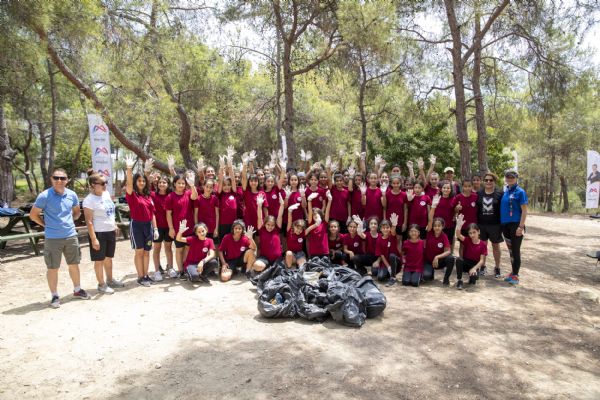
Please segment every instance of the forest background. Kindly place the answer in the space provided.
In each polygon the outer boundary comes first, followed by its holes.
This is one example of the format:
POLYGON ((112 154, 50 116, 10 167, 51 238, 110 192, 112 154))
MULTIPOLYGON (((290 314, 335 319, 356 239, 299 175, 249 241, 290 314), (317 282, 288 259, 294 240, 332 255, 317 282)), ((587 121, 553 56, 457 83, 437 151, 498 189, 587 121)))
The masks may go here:
MULTIPOLYGON (((397 163, 406 171, 405 161, 436 154, 440 169, 452 165, 463 178, 489 169, 498 173, 518 162, 521 180, 536 210, 583 212, 586 178, 586 149, 599 150, 600 78, 595 50, 589 46, 589 36, 597 30, 598 1, 475 0, 459 1, 242 0, 206 1, 164 0, 0 1, 0 199, 29 201, 48 184, 48 171, 63 166, 71 176, 78 176, 92 165, 86 114, 100 113, 110 128, 115 170, 123 169, 123 155, 132 152, 142 160, 152 156, 158 169, 166 170, 166 155, 175 154, 178 165, 193 169, 199 156, 214 165, 229 144, 240 152, 257 149, 259 165, 268 163, 271 150, 281 148, 282 137, 287 143, 289 165, 297 165, 300 148, 313 152, 313 160, 342 154, 346 165, 355 162, 355 152, 365 150, 370 161, 380 153, 390 166, 397 163)), ((74 190, 84 193, 83 181, 72 180, 74 190)))

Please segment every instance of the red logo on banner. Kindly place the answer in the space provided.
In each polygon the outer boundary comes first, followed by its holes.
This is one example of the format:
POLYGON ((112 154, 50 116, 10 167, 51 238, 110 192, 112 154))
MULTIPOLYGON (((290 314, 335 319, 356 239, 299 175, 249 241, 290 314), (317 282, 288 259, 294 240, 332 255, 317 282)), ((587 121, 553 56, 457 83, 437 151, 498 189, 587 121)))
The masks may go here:
POLYGON ((598 193, 598 189, 594 187, 591 187, 589 193, 598 193))
POLYGON ((108 133, 108 130, 106 126, 104 125, 94 125, 92 132, 94 133, 99 130, 100 131, 104 133, 108 133))
POLYGON ((110 155, 109 154, 108 149, 105 147, 97 147, 95 151, 95 155, 102 154, 110 155))

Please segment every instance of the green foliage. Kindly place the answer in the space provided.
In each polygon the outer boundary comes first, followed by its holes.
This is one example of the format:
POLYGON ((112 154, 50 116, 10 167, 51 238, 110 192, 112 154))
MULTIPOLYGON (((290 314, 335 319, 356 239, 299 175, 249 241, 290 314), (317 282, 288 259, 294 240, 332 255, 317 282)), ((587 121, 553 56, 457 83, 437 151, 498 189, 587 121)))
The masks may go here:
POLYGON ((78 161, 76 163, 77 147, 67 143, 61 142, 57 143, 57 155, 55 161, 55 168, 62 168, 66 170, 69 177, 73 179, 78 178, 81 173, 86 171, 92 166, 91 154, 91 150, 89 145, 89 141, 86 141, 82 147, 78 161))

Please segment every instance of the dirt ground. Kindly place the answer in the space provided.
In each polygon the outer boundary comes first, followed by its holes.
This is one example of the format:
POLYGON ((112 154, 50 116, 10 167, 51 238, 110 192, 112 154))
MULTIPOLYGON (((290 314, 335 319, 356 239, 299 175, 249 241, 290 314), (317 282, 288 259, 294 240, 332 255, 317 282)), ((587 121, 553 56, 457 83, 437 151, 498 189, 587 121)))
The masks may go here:
MULTIPOLYGON (((577 218, 531 216, 523 249, 524 258, 520 286, 513 287, 488 275, 474 288, 462 291, 442 287, 439 274, 434 283, 417 288, 383 288, 389 302, 383 316, 369 321, 360 329, 348 328, 331 321, 321 324, 295 320, 265 320, 258 315, 254 287, 244 279, 193 286, 187 282, 169 279, 150 288, 139 287, 134 279, 131 250, 128 241, 119 241, 115 263, 116 275, 128 283, 114 295, 98 295, 87 244, 83 247, 82 282, 93 296, 91 301, 75 300, 68 294, 72 288, 66 267, 61 268, 59 289, 64 301, 60 309, 50 309, 43 257, 35 257, 28 246, 12 243, 0 255, 0 399, 96 399, 119 398, 133 399, 230 398, 261 399, 279 398, 384 399, 600 399, 600 270, 584 252, 600 248, 600 221, 577 218)), ((508 271, 509 261, 504 252, 503 271, 508 271)))

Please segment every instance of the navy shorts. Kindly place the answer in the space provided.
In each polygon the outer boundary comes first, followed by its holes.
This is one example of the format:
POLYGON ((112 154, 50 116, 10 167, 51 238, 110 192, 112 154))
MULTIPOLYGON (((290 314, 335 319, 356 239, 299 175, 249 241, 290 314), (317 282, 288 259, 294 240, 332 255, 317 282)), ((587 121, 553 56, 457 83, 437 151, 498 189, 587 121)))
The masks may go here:
POLYGON ((157 229, 159 233, 159 236, 157 240, 153 240, 154 243, 170 242, 173 242, 174 239, 169 236, 169 228, 164 228, 158 227, 157 229))
POLYGON ((134 220, 130 220, 130 238, 132 249, 143 249, 146 251, 150 251, 152 247, 153 235, 153 230, 151 221, 146 222, 142 222, 134 220))

